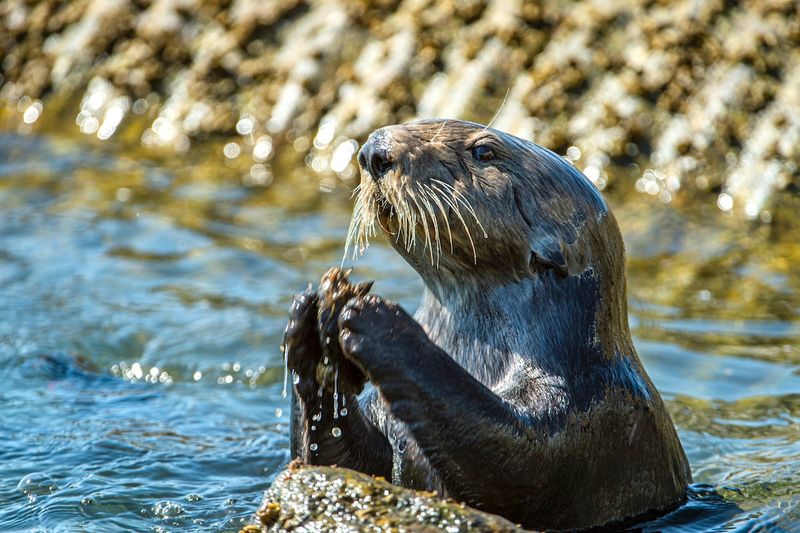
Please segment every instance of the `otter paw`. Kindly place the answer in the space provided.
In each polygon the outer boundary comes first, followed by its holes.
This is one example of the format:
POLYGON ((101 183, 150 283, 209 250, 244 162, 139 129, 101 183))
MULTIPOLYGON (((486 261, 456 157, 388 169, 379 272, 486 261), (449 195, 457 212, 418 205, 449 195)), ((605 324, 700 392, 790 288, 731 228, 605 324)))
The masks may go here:
MULTIPOLYGON (((315 371, 317 364, 321 357, 321 352, 318 339, 317 326, 318 294, 314 291, 309 289, 294 297, 290 310, 290 318, 284 333, 283 348, 288 368, 299 376, 298 389, 315 388, 315 371)), ((298 390, 301 394, 308 391, 298 390)))
POLYGON ((399 360, 425 336, 424 331, 398 304, 387 301, 375 295, 350 299, 339 316, 339 343, 346 357, 371 378, 375 378, 375 373, 380 369, 399 364, 399 360))

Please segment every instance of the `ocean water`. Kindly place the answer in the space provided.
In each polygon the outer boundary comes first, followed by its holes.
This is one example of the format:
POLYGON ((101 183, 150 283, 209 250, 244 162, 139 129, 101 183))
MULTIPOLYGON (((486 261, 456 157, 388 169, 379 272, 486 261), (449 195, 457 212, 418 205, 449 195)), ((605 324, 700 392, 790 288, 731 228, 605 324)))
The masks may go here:
MULTIPOLYGON (((245 185, 238 170, 193 154, 164 159, 70 137, 0 134, 0 531, 237 531, 257 509, 263 491, 288 460, 288 401, 281 396, 283 369, 279 346, 291 297, 340 261, 350 212, 352 182, 339 182, 331 192, 320 192, 317 174, 301 165, 275 165, 270 186, 245 185)), ((667 207, 646 195, 611 190, 610 197, 628 246, 630 320, 641 359, 669 406, 697 480, 689 503, 668 517, 642 527, 649 530, 704 531, 800 531, 800 283, 797 215, 775 211, 770 224, 743 223, 711 207, 667 207)), ((414 310, 422 287, 417 275, 380 239, 353 265, 355 279, 376 279, 375 291, 414 310)))

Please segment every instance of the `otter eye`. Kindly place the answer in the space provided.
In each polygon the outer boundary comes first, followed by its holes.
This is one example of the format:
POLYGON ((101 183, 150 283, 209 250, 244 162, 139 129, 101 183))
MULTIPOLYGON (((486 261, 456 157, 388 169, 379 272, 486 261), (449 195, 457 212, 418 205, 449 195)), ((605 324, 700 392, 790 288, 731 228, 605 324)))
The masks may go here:
POLYGON ((471 151, 474 158, 480 161, 488 161, 494 159, 494 153, 490 146, 484 145, 479 145, 474 147, 473 147, 471 151))

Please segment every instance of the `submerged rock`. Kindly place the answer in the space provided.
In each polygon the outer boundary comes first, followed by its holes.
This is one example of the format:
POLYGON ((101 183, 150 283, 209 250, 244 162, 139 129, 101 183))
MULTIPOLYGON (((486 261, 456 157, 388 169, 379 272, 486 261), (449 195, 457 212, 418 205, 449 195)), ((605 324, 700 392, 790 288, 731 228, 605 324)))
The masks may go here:
POLYGON ((315 466, 305 466, 293 461, 276 479, 266 494, 253 524, 241 530, 246 533, 281 531, 338 531, 342 532, 381 531, 518 532, 527 531, 503 518, 476 510, 454 501, 441 498, 434 493, 420 492, 390 484, 385 480, 343 468, 315 466))

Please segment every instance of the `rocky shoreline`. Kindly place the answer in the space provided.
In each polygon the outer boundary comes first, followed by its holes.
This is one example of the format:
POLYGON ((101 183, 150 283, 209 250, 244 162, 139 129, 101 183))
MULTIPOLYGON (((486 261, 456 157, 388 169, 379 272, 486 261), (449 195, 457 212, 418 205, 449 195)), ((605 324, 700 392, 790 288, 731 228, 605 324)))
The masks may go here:
POLYGON ((37 2, 0 0, 0 101, 5 102, 4 123, 25 127, 49 113, 49 124, 75 124, 82 133, 107 139, 122 132, 146 146, 184 150, 208 137, 232 139, 225 157, 251 157, 254 182, 269 176, 270 160, 282 146, 292 145, 315 171, 354 177, 353 155, 359 142, 375 127, 416 117, 443 116, 482 121, 550 147, 574 161, 600 188, 619 178, 668 204, 684 189, 716 192, 719 208, 758 218, 772 192, 800 184, 800 23, 793 0, 721 2, 631 0, 527 3, 511 0, 396 1, 250 0, 44 0, 37 2))

